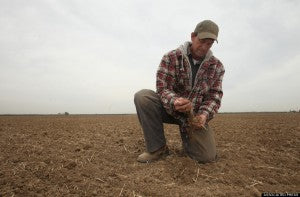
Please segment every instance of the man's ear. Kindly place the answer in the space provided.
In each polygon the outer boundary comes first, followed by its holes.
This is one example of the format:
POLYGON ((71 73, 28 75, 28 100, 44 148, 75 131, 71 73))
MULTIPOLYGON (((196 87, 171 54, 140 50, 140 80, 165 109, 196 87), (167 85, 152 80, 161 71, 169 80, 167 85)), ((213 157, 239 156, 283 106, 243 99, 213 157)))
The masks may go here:
POLYGON ((192 32, 191 35, 191 41, 193 41, 193 38, 194 40, 197 35, 197 33, 192 32))

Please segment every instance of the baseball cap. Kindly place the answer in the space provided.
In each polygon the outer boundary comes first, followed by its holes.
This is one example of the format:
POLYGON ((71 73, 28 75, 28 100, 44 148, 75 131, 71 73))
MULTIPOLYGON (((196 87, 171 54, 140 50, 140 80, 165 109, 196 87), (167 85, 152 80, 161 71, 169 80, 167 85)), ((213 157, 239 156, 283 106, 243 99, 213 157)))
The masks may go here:
POLYGON ((196 29, 195 27, 194 33, 197 33, 198 38, 201 39, 210 38, 216 40, 218 42, 217 40, 219 29, 217 25, 217 24, 210 20, 205 20, 197 24, 196 29))

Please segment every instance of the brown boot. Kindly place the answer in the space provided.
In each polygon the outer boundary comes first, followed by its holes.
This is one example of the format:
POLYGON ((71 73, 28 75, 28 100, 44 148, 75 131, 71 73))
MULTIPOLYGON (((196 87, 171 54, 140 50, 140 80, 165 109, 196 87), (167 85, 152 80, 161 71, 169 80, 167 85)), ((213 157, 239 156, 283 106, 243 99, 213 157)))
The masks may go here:
POLYGON ((138 162, 145 163, 149 163, 160 159, 168 155, 169 154, 169 150, 167 146, 165 146, 156 151, 151 153, 149 152, 145 152, 139 155, 137 159, 138 162))

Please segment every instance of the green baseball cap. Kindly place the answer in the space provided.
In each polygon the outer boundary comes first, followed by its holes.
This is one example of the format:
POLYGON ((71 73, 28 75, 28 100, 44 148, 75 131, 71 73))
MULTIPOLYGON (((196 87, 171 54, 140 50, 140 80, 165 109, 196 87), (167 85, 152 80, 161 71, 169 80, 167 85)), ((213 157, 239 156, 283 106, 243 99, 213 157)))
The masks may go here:
POLYGON ((197 24, 196 29, 195 27, 194 33, 197 33, 197 37, 200 39, 210 38, 216 40, 218 42, 217 40, 219 29, 217 25, 217 24, 210 20, 205 20, 197 24))

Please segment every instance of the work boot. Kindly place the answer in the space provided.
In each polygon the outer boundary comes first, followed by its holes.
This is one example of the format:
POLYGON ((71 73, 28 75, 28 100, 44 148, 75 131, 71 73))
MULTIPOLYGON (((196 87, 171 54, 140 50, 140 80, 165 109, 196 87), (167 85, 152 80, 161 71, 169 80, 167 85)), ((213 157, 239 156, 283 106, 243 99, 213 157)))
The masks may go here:
POLYGON ((149 163, 160 159, 168 155, 169 154, 169 150, 167 146, 165 146, 156 151, 151 153, 149 152, 145 152, 139 155, 137 159, 138 162, 145 163, 149 163))

